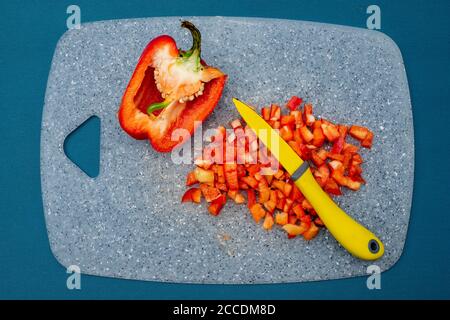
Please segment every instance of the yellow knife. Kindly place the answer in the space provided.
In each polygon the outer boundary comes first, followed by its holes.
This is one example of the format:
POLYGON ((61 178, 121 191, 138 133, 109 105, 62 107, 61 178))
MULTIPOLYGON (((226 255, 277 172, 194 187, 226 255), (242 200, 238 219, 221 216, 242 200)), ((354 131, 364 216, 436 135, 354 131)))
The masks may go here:
POLYGON ((233 101, 238 111, 244 120, 290 175, 293 181, 313 207, 322 221, 330 232, 341 245, 354 256, 366 260, 374 260, 380 258, 384 253, 384 247, 382 242, 373 233, 346 214, 322 189, 313 176, 307 161, 303 161, 297 154, 264 119, 249 106, 234 97, 233 101))

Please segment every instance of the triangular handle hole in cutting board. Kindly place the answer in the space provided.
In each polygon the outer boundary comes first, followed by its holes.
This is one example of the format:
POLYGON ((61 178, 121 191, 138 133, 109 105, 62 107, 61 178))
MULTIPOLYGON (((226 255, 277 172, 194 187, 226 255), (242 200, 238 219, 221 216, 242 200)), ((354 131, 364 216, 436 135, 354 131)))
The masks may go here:
POLYGON ((96 116, 92 116, 84 122, 67 136, 64 142, 64 151, 67 157, 91 178, 97 177, 99 173, 100 161, 100 119, 96 116))

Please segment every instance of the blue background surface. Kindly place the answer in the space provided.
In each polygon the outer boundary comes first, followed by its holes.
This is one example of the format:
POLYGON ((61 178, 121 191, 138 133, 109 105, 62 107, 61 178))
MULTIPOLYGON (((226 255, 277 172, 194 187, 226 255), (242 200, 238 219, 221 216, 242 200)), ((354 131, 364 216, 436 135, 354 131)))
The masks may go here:
POLYGON ((449 73, 450 40, 449 27, 450 1, 285 1, 204 1, 153 1, 149 0, 105 1, 29 1, 0 1, 0 95, 1 99, 0 150, 0 298, 67 298, 71 299, 100 298, 219 299, 223 298, 246 299, 363 298, 369 299, 390 298, 450 298, 449 246, 450 222, 449 213, 450 203, 448 193, 450 177, 449 164, 449 73), (254 16, 308 20, 362 27, 366 27, 366 7, 371 4, 380 5, 382 13, 382 31, 392 37, 401 49, 407 70, 413 108, 416 151, 416 166, 413 204, 407 241, 403 254, 396 266, 382 274, 382 290, 367 290, 365 277, 340 280, 305 283, 265 285, 186 285, 122 280, 82 275, 82 289, 69 291, 66 287, 66 271, 53 256, 49 247, 44 220, 40 184, 39 151, 41 116, 47 79, 53 53, 58 39, 66 30, 66 9, 71 3, 81 6, 82 22, 136 17, 194 15, 254 16))

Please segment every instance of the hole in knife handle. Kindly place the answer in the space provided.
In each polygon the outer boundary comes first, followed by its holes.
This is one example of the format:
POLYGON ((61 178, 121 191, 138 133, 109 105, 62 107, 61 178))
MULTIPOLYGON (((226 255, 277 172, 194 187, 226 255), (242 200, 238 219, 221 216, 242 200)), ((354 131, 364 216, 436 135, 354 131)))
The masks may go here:
POLYGON ((368 247, 371 253, 375 254, 379 252, 380 248, 380 246, 378 242, 376 240, 372 239, 369 242, 368 247))

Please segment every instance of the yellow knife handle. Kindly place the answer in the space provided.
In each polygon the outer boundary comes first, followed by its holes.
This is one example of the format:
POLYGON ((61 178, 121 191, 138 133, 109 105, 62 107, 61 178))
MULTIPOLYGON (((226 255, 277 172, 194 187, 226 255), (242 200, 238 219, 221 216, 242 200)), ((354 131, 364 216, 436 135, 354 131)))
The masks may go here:
POLYGON ((309 168, 295 182, 296 185, 314 208, 320 218, 330 232, 345 249, 358 258, 366 260, 374 260, 380 258, 384 253, 384 247, 382 242, 370 231, 357 222, 348 215, 324 192, 311 173, 309 168))

